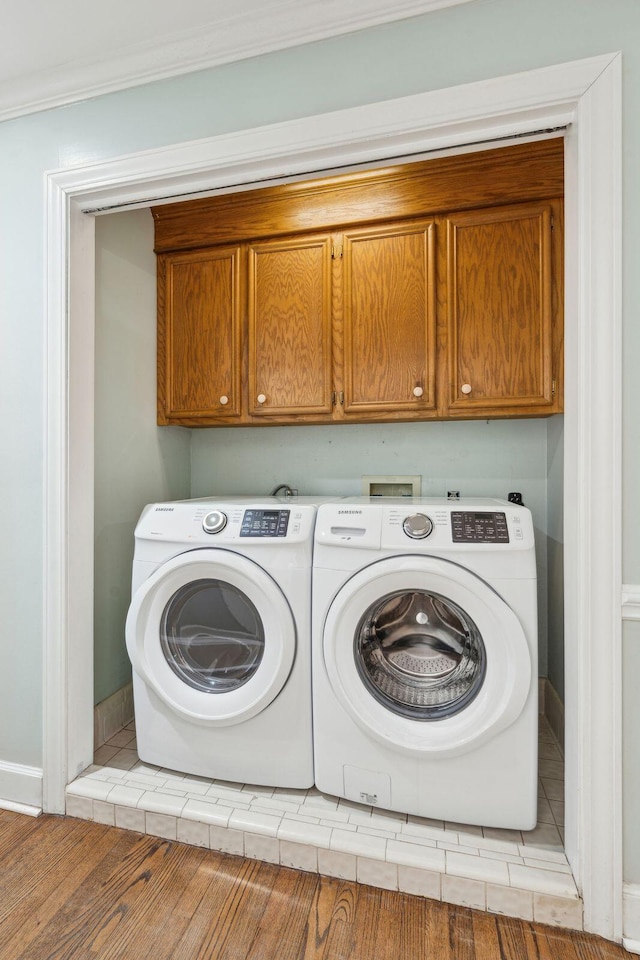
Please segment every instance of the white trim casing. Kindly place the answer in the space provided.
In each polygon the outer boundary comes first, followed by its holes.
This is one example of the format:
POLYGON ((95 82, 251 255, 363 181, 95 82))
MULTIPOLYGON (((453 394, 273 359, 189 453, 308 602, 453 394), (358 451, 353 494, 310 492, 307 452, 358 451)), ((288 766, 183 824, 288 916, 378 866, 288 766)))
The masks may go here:
POLYGON ((621 592, 621 230, 621 60, 619 56, 577 102, 575 119, 565 138, 567 174, 565 201, 565 247, 566 269, 565 308, 565 364, 566 368, 564 482, 565 661, 566 734, 565 739, 565 794, 568 801, 565 842, 568 859, 578 877, 585 905, 585 928, 612 938, 611 931, 621 932, 622 833, 621 592), (602 638, 607 638, 607 657, 602 657, 602 638))
POLYGON ((265 0, 260 4, 251 4, 248 8, 166 37, 152 36, 144 41, 105 50, 102 57, 76 57, 61 66, 33 72, 0 85, 0 121, 191 72, 341 35, 387 23, 421 15, 471 0, 361 0, 304 0, 265 0))
MULTIPOLYGON (((93 730, 87 694, 93 683, 87 650, 88 596, 92 590, 91 569, 78 562, 73 591, 67 597, 68 570, 75 557, 88 557, 92 500, 76 472, 83 458, 74 456, 74 445, 86 439, 93 398, 89 387, 93 358, 86 355, 83 376, 66 365, 68 337, 83 336, 74 325, 78 295, 84 306, 83 323, 91 324, 93 305, 88 289, 77 294, 76 277, 93 277, 93 252, 87 243, 69 243, 69 224, 82 222, 76 212, 255 181, 458 146, 567 124, 567 358, 565 535, 567 696, 566 754, 569 773, 566 803, 567 853, 584 898, 585 929, 617 941, 622 936, 620 650, 620 347, 620 55, 614 54, 194 142, 49 175, 50 292, 48 321, 53 349, 49 366, 49 424, 46 583, 45 658, 45 797, 46 809, 62 810, 65 777, 87 762, 85 746, 68 735, 68 730, 93 730), (67 327, 64 295, 68 265, 71 327, 67 327), (601 658, 602 636, 610 638, 606 671, 601 658), (75 405, 86 403, 79 420, 75 405), (597 546, 590 537, 598 529, 597 546)), ((71 364, 82 364, 82 349, 71 343, 71 364)))

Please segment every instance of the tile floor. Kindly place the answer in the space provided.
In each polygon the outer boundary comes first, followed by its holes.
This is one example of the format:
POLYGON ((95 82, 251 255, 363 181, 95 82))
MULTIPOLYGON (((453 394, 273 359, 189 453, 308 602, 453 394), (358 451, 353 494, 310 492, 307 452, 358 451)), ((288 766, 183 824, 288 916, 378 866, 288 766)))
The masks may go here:
POLYGON ((167 838, 301 869, 518 917, 580 929, 582 925, 582 905, 564 851, 563 757, 545 718, 540 717, 538 826, 531 832, 478 827, 433 820, 376 809, 309 790, 282 789, 239 784, 184 775, 141 762, 137 756, 134 724, 127 726, 96 751, 93 764, 67 788, 66 814, 167 838))

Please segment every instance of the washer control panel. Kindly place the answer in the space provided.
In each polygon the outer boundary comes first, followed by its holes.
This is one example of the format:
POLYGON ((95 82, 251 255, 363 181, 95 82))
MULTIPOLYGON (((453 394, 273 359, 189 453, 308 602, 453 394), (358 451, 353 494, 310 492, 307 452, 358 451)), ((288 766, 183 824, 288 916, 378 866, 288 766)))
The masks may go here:
POLYGON ((477 511, 452 511, 451 518, 452 539, 454 543, 509 543, 506 513, 498 511, 493 512, 477 511))
POLYGON ((247 509, 244 513, 240 530, 240 537, 259 537, 263 538, 286 537, 289 523, 290 509, 247 509))
MULTIPOLYGON (((535 548, 533 523, 530 511, 522 505, 517 505, 498 498, 468 498, 454 503, 444 498, 350 498, 333 503, 324 503, 319 508, 315 528, 315 546, 333 548, 339 547, 346 550, 391 551, 401 554, 441 555, 455 561, 459 557, 483 557, 490 553, 494 565, 503 563, 501 558, 507 558, 517 551, 519 556, 529 551, 528 564, 535 548)), ((341 562, 338 556, 325 555, 320 562, 331 565, 341 562)), ((504 559, 504 574, 509 579, 509 559, 504 559)))

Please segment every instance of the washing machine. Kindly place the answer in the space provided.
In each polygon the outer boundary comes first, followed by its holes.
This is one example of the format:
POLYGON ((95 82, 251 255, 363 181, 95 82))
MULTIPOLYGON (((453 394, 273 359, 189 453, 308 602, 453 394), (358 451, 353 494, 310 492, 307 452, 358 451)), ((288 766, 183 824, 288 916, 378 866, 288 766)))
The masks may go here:
POLYGON ((126 622, 126 645, 133 669, 133 686, 138 752, 142 761, 194 775, 252 784, 306 788, 313 784, 310 642, 311 565, 317 499, 226 498, 150 504, 145 508, 136 527, 132 582, 132 599, 126 622))
POLYGON ((439 820, 527 830, 535 827, 537 806, 537 590, 534 533, 530 511, 524 507, 497 499, 460 500, 418 499, 358 499, 320 506, 316 524, 313 578, 313 682, 315 781, 321 791, 365 804, 439 820))

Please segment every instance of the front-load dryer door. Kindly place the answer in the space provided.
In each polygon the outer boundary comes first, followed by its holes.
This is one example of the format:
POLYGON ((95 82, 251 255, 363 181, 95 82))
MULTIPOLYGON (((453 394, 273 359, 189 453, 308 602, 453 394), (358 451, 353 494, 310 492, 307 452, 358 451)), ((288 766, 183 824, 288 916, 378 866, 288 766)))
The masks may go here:
POLYGON ((126 624, 127 648, 134 670, 172 710, 194 721, 218 725, 238 723, 255 716, 273 701, 285 684, 294 662, 296 646, 296 629, 291 609, 280 588, 264 569, 246 557, 227 550, 203 549, 179 555, 163 565, 146 580, 133 597, 126 624))
POLYGON ((325 668, 334 694, 353 720, 368 734, 392 749, 423 757, 452 756, 466 752, 510 725, 520 714, 532 690, 532 659, 527 639, 518 617, 503 599, 482 579, 455 563, 433 557, 401 556, 375 562, 352 577, 335 596, 324 623, 323 648, 325 668))

